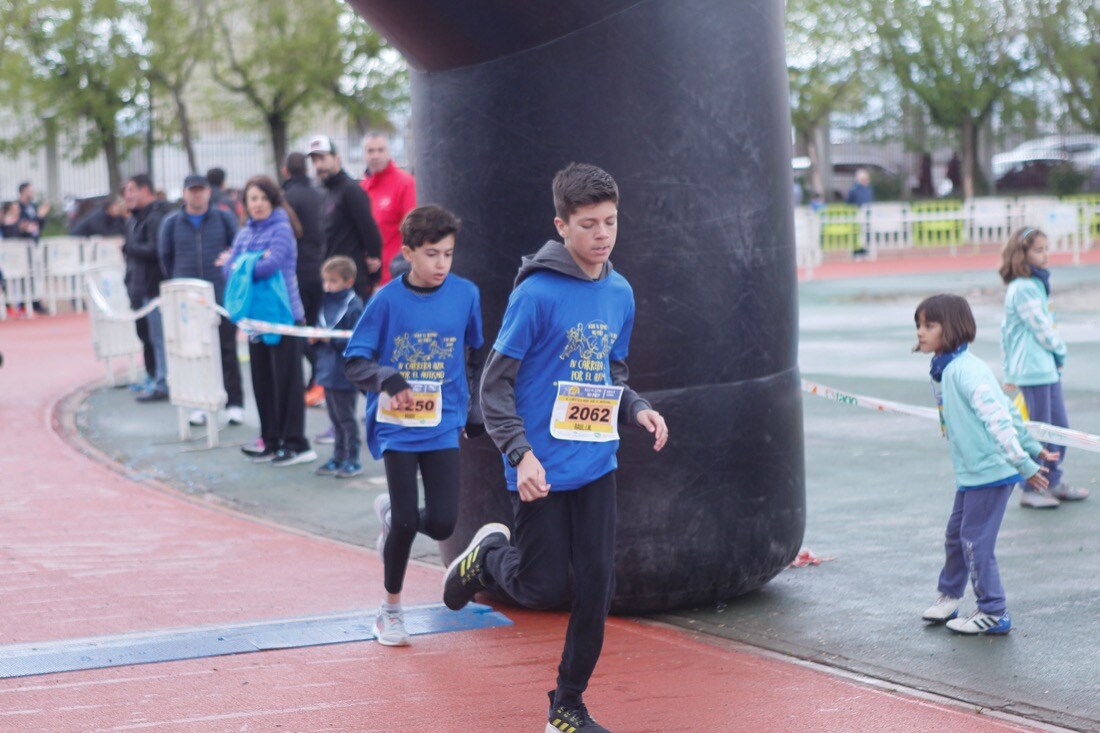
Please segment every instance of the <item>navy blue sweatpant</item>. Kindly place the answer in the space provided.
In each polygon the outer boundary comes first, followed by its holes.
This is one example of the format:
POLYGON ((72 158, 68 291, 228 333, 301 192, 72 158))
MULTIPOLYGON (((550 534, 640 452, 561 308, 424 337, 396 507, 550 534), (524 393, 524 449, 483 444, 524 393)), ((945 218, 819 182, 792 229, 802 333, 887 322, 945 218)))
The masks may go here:
MULTIPOLYGON (((1030 420, 1042 422, 1061 427, 1068 427, 1068 419, 1064 399, 1062 384, 1060 380, 1052 384, 1020 387, 1023 394, 1030 420)), ((1047 450, 1060 453, 1058 459, 1041 463, 1049 469, 1047 476, 1052 489, 1060 484, 1063 473, 1060 467, 1065 455, 1066 447, 1053 444, 1045 444, 1047 450)), ((1025 483, 1024 491, 1034 490, 1025 483)))
POLYGON ((940 593, 956 598, 962 598, 968 577, 973 585, 979 610, 992 615, 1002 615, 1006 609, 1005 593, 994 552, 998 532, 1014 485, 1010 484, 1006 486, 956 491, 954 506, 947 525, 945 546, 946 560, 940 575, 938 589, 940 593))

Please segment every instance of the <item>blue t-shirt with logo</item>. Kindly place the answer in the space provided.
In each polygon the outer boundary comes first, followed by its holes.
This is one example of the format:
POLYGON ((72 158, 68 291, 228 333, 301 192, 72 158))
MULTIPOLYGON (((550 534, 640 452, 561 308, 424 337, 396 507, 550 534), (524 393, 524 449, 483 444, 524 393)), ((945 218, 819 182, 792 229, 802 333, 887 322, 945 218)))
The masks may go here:
MULTIPOLYGON (((616 272, 598 281, 586 281, 550 270, 539 270, 520 283, 512 293, 494 349, 501 354, 522 361, 516 378, 515 393, 517 414, 523 419, 528 442, 545 469, 552 491, 577 490, 618 467, 616 456, 619 441, 593 442, 557 439, 550 435, 550 423, 559 381, 611 385, 610 361, 626 359, 635 311, 633 292, 627 280, 616 272)), ((516 469, 508 465, 505 457, 505 472, 509 490, 516 490, 516 469)))
POLYGON ((431 427, 410 427, 377 422, 376 416, 379 394, 368 391, 366 403, 366 440, 372 455, 377 460, 385 451, 418 452, 456 448, 461 430, 466 424, 470 396, 466 373, 465 347, 480 348, 483 343, 479 289, 470 281, 451 273, 437 290, 424 293, 413 291, 400 280, 391 281, 370 300, 344 352, 345 358, 363 357, 397 369, 406 380, 442 382, 442 419, 439 425, 431 427))

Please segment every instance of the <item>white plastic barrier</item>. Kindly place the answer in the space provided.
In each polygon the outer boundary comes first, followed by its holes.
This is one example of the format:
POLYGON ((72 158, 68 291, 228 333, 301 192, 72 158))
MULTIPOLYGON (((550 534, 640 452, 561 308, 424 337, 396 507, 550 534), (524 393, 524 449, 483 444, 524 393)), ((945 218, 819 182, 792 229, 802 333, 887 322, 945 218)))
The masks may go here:
POLYGON ((964 209, 968 215, 967 232, 969 243, 978 244, 1003 243, 1008 239, 1014 229, 1018 226, 1014 221, 1013 211, 1014 207, 1011 199, 996 197, 985 197, 968 200, 964 205, 964 209))
POLYGON ((910 229, 908 220, 909 212, 907 204, 887 202, 864 207, 866 216, 866 246, 872 252, 881 249, 903 249, 910 246, 910 229))
POLYGON ((1077 205, 1073 203, 1054 203, 1043 206, 1032 206, 1030 210, 1029 225, 1041 229, 1047 236, 1052 251, 1072 251, 1074 264, 1079 264, 1081 251, 1087 238, 1082 230, 1080 213, 1077 205))
POLYGON ((84 303, 83 271, 86 241, 83 237, 58 236, 41 239, 40 245, 44 261, 43 278, 45 287, 44 292, 50 313, 56 315, 58 302, 72 301, 76 312, 82 312, 84 303))
POLYGON ((28 317, 34 317, 34 311, 31 305, 34 299, 34 269, 32 264, 33 240, 25 239, 0 239, 0 271, 3 272, 6 284, 6 304, 24 308, 28 317))
POLYGON ((819 244, 820 220, 814 212, 805 207, 795 208, 794 217, 794 230, 797 266, 806 268, 808 280, 813 278, 813 268, 821 263, 822 253, 819 244))
POLYGON ((90 319, 92 328, 93 344, 97 358, 105 361, 108 381, 113 387, 116 383, 115 371, 111 359, 127 358, 129 367, 130 381, 137 382, 136 359, 143 355, 143 346, 136 334, 134 319, 130 317, 130 304, 124 281, 124 269, 110 264, 88 268, 84 271, 84 284, 88 294, 90 319))
POLYGON ((178 407, 180 440, 187 440, 191 437, 187 410, 201 410, 207 413, 207 441, 209 448, 218 445, 217 412, 227 404, 227 394, 224 388, 218 330, 220 315, 214 310, 215 296, 213 285, 207 281, 195 279, 174 279, 161 282, 160 290, 160 308, 164 330, 165 350, 167 361, 167 379, 171 404, 178 407))
POLYGON ((89 264, 100 265, 113 265, 124 266, 124 258, 122 253, 123 237, 91 237, 86 250, 86 258, 89 264))

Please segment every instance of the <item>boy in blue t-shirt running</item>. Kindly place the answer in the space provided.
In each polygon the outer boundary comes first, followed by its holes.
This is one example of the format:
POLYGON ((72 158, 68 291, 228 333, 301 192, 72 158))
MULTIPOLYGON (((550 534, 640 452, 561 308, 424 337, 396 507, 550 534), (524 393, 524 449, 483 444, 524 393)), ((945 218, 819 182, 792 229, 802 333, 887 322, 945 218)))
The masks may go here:
POLYGON ((581 699, 601 651, 613 589, 618 422, 641 426, 654 435, 656 451, 668 441, 664 418, 626 384, 628 347, 635 311, 633 293, 626 279, 614 271, 609 260, 617 236, 618 188, 610 174, 590 164, 571 164, 554 176, 555 227, 565 242, 549 241, 532 257, 524 257, 497 339, 485 367, 480 394, 486 429, 503 455, 507 486, 511 489, 516 531, 514 546, 507 526, 494 523, 481 528, 465 551, 449 566, 444 582, 444 603, 454 611, 463 607, 483 588, 500 593, 529 608, 553 608, 567 601, 572 570, 572 607, 555 691, 551 691, 546 731, 606 732, 589 714, 581 699))
POLYGON ((479 290, 472 282, 450 273, 460 221, 448 211, 435 205, 413 209, 401 224, 402 254, 412 267, 408 273, 384 286, 369 302, 345 350, 347 376, 356 387, 367 391, 366 428, 367 444, 374 458, 384 460, 389 492, 378 497, 374 506, 383 528, 377 546, 383 558, 385 598, 373 628, 378 642, 387 646, 408 646, 400 596, 411 549, 417 531, 439 541, 451 536, 457 520, 459 489, 459 438, 464 429, 471 437, 484 432, 477 400, 469 398, 479 376, 483 341, 479 290), (417 469, 423 478, 425 507, 420 510, 417 469))

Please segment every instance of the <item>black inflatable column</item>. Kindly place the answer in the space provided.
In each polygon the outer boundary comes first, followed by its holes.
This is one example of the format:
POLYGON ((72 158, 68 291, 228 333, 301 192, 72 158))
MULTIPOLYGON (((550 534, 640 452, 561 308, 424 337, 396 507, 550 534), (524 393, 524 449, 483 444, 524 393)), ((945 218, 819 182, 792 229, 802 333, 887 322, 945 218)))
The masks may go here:
MULTIPOLYGON (((616 612, 646 612, 725 599, 759 587, 785 567, 800 547, 805 521, 804 471, 797 349, 797 314, 790 170, 790 133, 781 0, 524 0, 353 0, 353 5, 404 54, 413 67, 413 121, 419 200, 448 206, 464 220, 455 269, 481 286, 488 342, 495 338, 521 255, 534 252, 553 232, 550 184, 553 174, 570 161, 592 162, 612 172, 621 187, 620 232, 612 261, 633 285, 638 308, 630 355, 631 383, 667 417, 672 438, 664 452, 655 454, 649 436, 628 428, 620 452, 616 612)), ((486 437, 464 444, 461 524, 442 552, 452 558, 482 522, 512 519, 499 456, 486 437)))

